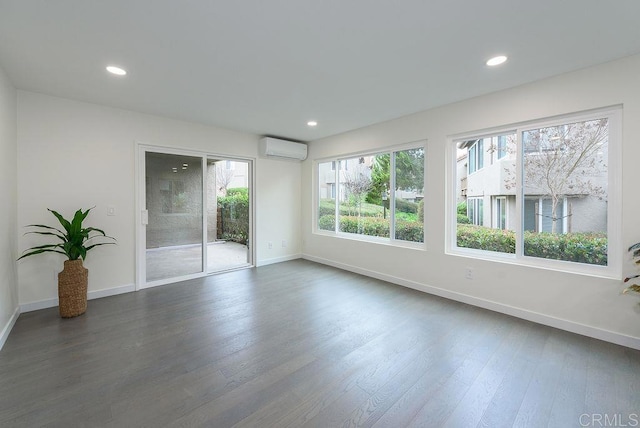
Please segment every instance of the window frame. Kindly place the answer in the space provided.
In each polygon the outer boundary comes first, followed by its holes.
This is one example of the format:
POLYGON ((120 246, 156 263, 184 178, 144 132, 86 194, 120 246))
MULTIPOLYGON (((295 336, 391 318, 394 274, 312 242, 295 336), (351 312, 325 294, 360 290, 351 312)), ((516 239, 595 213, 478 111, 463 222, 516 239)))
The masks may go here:
MULTIPOLYGON (((427 180, 426 176, 427 150, 426 139, 414 142, 364 151, 342 154, 330 157, 314 159, 313 164, 313 200, 312 233, 318 235, 395 246, 422 250, 426 250, 426 228, 423 220, 423 242, 408 241, 395 238, 395 210, 395 198, 396 166, 394 153, 414 149, 422 149, 424 153, 423 168, 425 172, 423 187, 423 194, 425 193, 427 180), (382 237, 339 231, 339 221, 335 221, 335 227, 333 231, 320 229, 318 224, 319 218, 319 164, 338 161, 341 166, 345 164, 345 169, 335 168, 335 182, 339 183, 339 172, 346 170, 347 160, 390 153, 389 209, 387 209, 389 222, 389 237, 382 237)), ((335 218, 339 218, 339 195, 336 195, 335 218)), ((428 201, 424 197, 425 211, 428 201)))
POLYGON ((597 109, 532 120, 474 132, 448 136, 447 163, 448 167, 447 180, 448 196, 446 222, 447 231, 445 253, 451 255, 473 258, 591 276, 615 279, 621 279, 623 254, 621 228, 622 200, 621 150, 622 144, 622 105, 597 109), (539 258, 525 255, 523 238, 524 204, 523 176, 524 152, 522 137, 523 132, 537 129, 590 120, 605 118, 609 119, 609 131, 607 157, 607 237, 608 243, 607 266, 593 265, 575 262, 539 258), (494 252, 485 250, 457 247, 456 233, 457 229, 456 212, 456 183, 458 179, 456 166, 457 146, 460 142, 490 137, 510 133, 516 133, 516 193, 515 210, 510 220, 516 233, 516 254, 494 252))

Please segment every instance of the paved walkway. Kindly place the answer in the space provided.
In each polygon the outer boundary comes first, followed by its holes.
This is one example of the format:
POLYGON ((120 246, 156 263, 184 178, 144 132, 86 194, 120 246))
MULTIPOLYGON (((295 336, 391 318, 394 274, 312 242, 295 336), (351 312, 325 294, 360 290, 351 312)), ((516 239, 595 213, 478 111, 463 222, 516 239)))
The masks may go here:
MULTIPOLYGON (((147 250, 146 254, 147 274, 147 281, 151 281, 202 272, 202 248, 200 244, 189 245, 155 248, 147 250)), ((247 266, 249 257, 247 245, 232 242, 219 241, 207 244, 208 273, 247 266)))

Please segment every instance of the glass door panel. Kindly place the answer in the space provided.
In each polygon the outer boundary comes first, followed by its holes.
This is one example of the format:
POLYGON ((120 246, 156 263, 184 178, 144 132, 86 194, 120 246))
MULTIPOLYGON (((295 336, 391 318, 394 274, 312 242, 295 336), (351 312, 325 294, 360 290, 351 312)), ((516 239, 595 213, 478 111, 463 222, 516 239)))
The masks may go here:
POLYGON ((220 159, 210 158, 207 162, 207 240, 207 272, 212 273, 251 265, 250 236, 251 225, 250 162, 232 159, 220 159))
POLYGON ((146 227, 146 281, 149 282, 199 273, 203 272, 203 183, 202 158, 164 153, 145 152, 146 198, 146 209, 148 213, 148 223, 146 227))

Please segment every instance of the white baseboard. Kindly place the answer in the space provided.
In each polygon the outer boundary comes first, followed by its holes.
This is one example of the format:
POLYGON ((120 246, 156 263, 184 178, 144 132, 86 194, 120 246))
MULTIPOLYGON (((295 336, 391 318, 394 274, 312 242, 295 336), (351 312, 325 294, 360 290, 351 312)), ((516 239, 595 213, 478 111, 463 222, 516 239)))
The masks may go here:
POLYGON ((297 259, 303 258, 302 254, 294 254, 292 255, 285 256, 279 257, 266 259, 259 261, 256 265, 256 267, 259 267, 277 263, 289 261, 297 259))
POLYGON ((16 307, 14 312, 2 330, 0 334, 0 350, 2 349, 8 337, 20 314, 20 307, 16 307))
POLYGON ((301 258, 367 276, 442 297, 512 316, 540 324, 624 346, 640 350, 640 338, 622 334, 543 314, 464 294, 428 285, 382 273, 306 254, 303 254, 301 258))
MULTIPOLYGON (((135 284, 129 284, 112 288, 92 291, 87 292, 89 301, 90 300, 126 293, 135 291, 135 284)), ((58 306, 58 298, 52 298, 38 301, 25 303, 20 305, 20 312, 23 313, 58 306)))

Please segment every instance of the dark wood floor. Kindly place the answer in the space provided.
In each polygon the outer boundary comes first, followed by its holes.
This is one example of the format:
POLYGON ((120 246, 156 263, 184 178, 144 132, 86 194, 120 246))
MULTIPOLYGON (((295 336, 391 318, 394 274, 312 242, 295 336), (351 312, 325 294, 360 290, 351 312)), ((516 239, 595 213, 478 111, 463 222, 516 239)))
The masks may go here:
POLYGON ((298 260, 91 301, 86 315, 70 320, 59 320, 56 308, 22 314, 0 354, 0 426, 97 426, 320 427, 364 426, 485 427, 561 427, 598 426, 592 418, 616 417, 619 422, 640 420, 640 352, 428 295, 307 261, 298 260))

